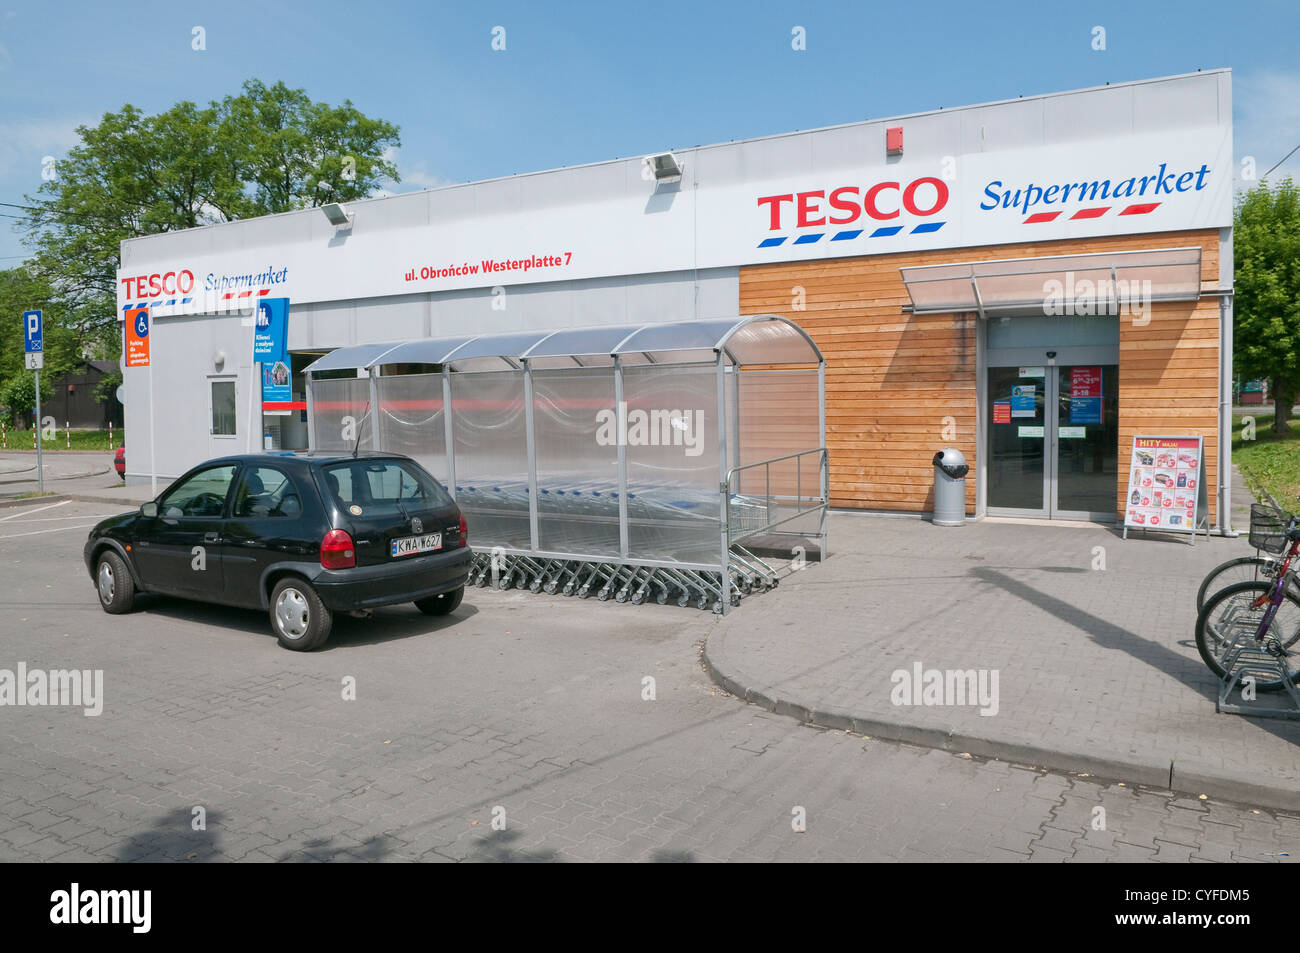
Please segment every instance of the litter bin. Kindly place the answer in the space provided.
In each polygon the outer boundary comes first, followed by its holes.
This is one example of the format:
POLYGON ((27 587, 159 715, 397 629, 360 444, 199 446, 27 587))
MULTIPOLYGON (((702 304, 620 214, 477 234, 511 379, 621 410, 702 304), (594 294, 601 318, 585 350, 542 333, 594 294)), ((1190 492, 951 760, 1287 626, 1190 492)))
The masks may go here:
POLYGON ((933 524, 943 526, 959 526, 965 523, 965 500, 966 496, 965 479, 969 469, 963 454, 955 448, 946 448, 936 453, 933 459, 934 471, 934 489, 933 524))

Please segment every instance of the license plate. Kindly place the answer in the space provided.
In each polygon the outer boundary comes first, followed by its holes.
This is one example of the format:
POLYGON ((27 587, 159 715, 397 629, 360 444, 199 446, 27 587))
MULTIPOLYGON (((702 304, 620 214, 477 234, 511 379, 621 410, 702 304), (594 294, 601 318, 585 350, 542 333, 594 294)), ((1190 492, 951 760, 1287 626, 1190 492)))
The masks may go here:
POLYGON ((441 533, 431 534, 393 539, 390 544, 391 556, 396 557, 437 550, 441 548, 441 533))

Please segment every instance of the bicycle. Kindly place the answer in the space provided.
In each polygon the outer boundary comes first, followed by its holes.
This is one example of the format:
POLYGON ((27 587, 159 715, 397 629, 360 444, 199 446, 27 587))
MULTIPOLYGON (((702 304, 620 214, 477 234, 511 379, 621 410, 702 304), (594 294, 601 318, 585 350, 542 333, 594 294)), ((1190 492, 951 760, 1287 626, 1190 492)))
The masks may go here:
MULTIPOLYGON (((1258 555, 1237 557, 1224 562, 1210 571, 1201 584, 1197 594, 1197 607, 1198 613, 1203 607, 1207 597, 1236 582, 1256 582, 1268 579, 1274 579, 1281 564, 1280 558, 1270 555, 1258 555)), ((1290 587, 1300 596, 1300 582, 1293 573, 1289 580, 1290 587)))
MULTIPOLYGON (((1198 614, 1195 633, 1198 651, 1209 668, 1221 679, 1228 676, 1224 663, 1230 654, 1237 655, 1252 645, 1281 663, 1285 679, 1257 680, 1256 690, 1267 692, 1282 690, 1287 682, 1300 683, 1300 670, 1285 660, 1297 658, 1287 649, 1300 635, 1300 595, 1290 577, 1292 563, 1300 552, 1300 526, 1297 517, 1274 507, 1254 503, 1251 508, 1250 541, 1256 548, 1283 557, 1272 580, 1247 580, 1230 585, 1211 595, 1198 614)), ((1250 666, 1245 667, 1271 672, 1267 666, 1250 666)))

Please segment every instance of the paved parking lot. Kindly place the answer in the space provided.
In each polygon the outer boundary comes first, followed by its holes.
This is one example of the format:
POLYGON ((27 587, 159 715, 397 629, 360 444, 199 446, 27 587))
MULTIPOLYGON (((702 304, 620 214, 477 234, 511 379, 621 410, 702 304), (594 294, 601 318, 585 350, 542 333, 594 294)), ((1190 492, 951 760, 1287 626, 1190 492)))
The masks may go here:
MULTIPOLYGON (((1270 811, 903 745, 798 724, 727 696, 712 684, 700 665, 700 643, 717 623, 712 615, 690 610, 472 590, 454 616, 435 620, 405 606, 382 610, 371 621, 341 619, 326 650, 304 655, 279 649, 262 613, 156 599, 123 618, 102 614, 80 557, 87 527, 110 511, 95 503, 0 509, 0 669, 103 669, 103 713, 89 718, 78 708, 0 706, 0 860, 556 860, 877 860, 1290 861, 1300 850, 1300 819, 1270 811)), ((764 624, 761 596, 740 609, 756 627, 764 624)))

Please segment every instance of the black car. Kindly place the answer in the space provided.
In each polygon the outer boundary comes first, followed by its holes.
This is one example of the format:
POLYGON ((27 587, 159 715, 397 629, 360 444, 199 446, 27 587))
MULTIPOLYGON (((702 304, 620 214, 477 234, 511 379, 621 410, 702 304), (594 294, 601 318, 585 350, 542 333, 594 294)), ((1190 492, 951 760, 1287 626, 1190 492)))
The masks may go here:
POLYGON ((443 486, 412 458, 397 454, 266 453, 218 458, 195 467, 140 510, 104 520, 90 532, 83 554, 104 610, 113 614, 129 612, 138 591, 268 610, 273 628, 282 646, 303 652, 321 647, 330 635, 333 614, 411 601, 425 614, 446 615, 460 605, 471 559, 465 518, 443 486))

